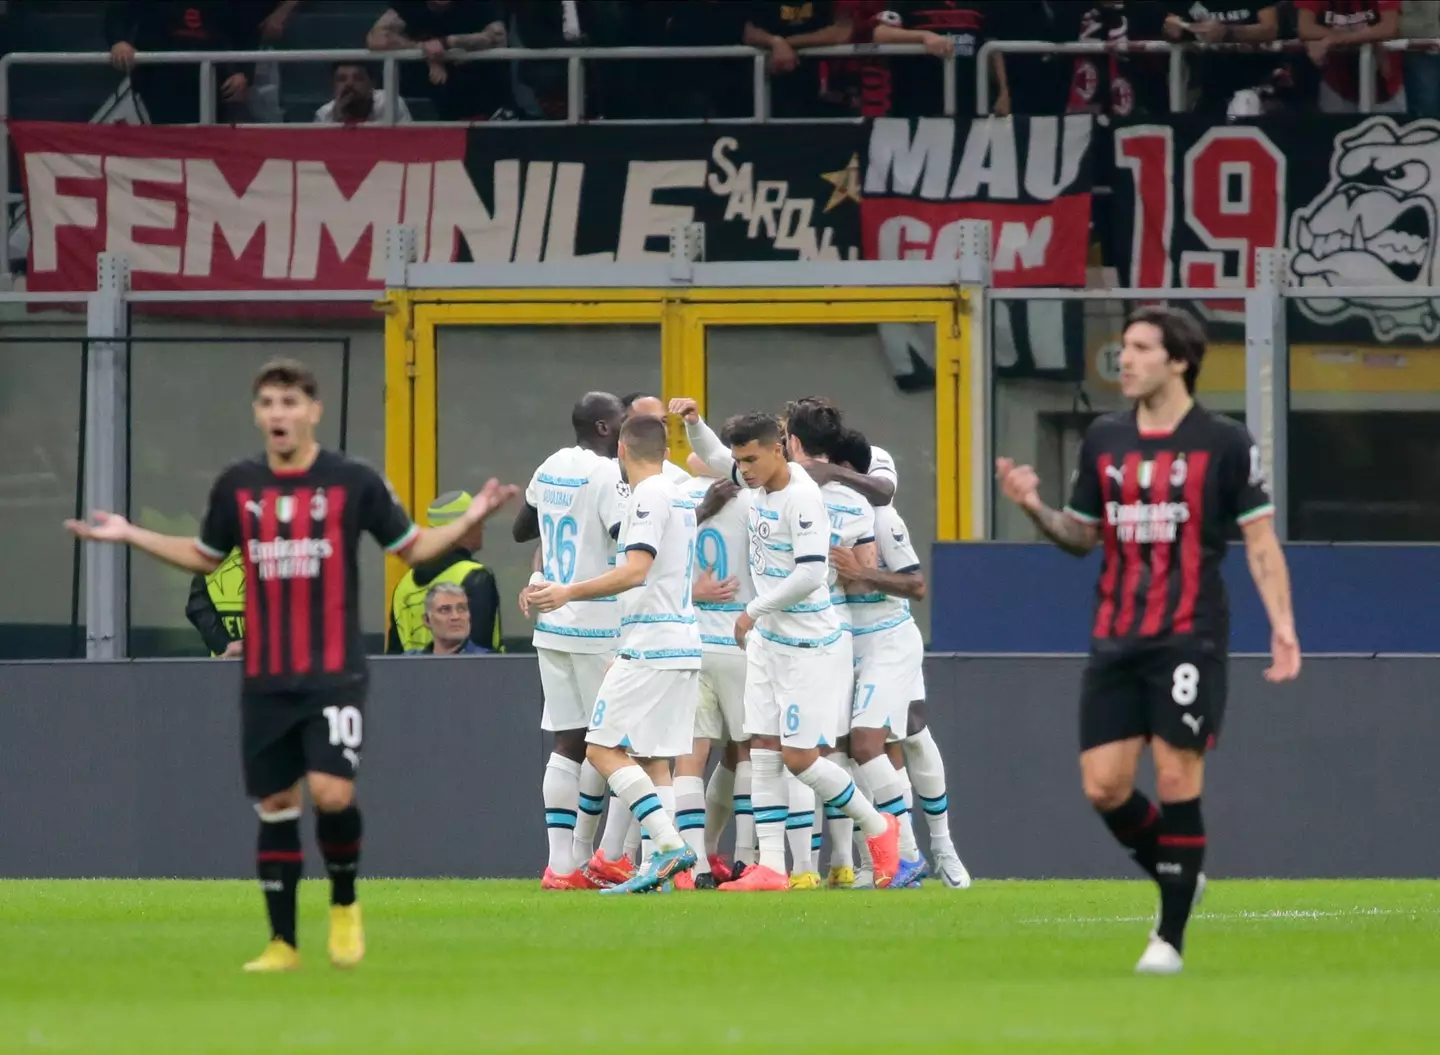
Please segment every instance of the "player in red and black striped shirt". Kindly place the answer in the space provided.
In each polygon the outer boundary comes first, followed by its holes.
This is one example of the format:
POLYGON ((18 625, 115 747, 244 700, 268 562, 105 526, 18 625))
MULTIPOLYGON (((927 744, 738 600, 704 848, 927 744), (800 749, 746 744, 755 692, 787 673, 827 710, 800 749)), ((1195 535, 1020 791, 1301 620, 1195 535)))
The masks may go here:
POLYGON ((1068 552, 1082 556, 1103 542, 1104 556, 1080 705, 1081 765, 1085 793, 1115 836, 1160 887, 1161 910, 1158 925, 1136 970, 1147 973, 1179 972, 1186 923, 1203 890, 1204 830, 1200 807, 1205 750, 1216 742, 1225 708, 1229 614, 1220 568, 1232 524, 1240 524, 1253 577, 1272 625, 1271 682, 1293 679, 1301 669, 1287 568, 1275 531, 1258 449, 1243 426, 1199 407, 1193 395, 1205 349, 1204 334, 1191 316, 1174 308, 1140 308, 1127 320, 1120 357, 1122 393, 1135 400, 1134 409, 1095 420, 1086 434, 1070 503, 1060 512, 1040 501, 1035 470, 1000 458, 996 469, 1005 494, 1025 511, 1047 537, 1068 552), (1147 740, 1156 766, 1159 808, 1133 788, 1136 768, 1147 740))
POLYGON ((187 571, 208 575, 238 546, 246 575, 242 744, 246 792, 256 800, 260 819, 257 864, 273 936, 263 955, 245 966, 252 971, 290 970, 300 965, 296 948, 296 892, 301 872, 301 778, 306 779, 316 811, 316 835, 333 885, 329 953, 335 966, 352 967, 364 954, 363 932, 355 891, 362 821, 354 799, 354 780, 363 744, 363 710, 368 678, 359 625, 358 552, 362 531, 413 565, 441 555, 518 492, 491 479, 463 516, 441 528, 418 530, 378 472, 343 455, 321 449, 314 435, 322 413, 315 377, 302 363, 283 360, 267 364, 253 384, 255 419, 265 438, 265 454, 230 465, 216 480, 199 539, 161 535, 130 524, 122 516, 96 512, 88 522, 66 521, 67 528, 83 539, 128 544, 187 571))

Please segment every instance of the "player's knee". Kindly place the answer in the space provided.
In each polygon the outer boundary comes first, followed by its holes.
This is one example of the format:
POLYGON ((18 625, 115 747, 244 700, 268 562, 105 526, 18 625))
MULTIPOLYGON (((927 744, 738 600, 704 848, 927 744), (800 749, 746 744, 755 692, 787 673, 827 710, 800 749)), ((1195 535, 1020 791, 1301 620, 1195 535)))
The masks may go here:
POLYGON ((906 737, 917 736, 926 726, 926 720, 923 701, 914 701, 910 705, 907 717, 906 737))
POLYGON ((556 731, 555 738, 554 753, 558 754, 565 758, 578 763, 586 758, 587 746, 585 738, 587 730, 582 729, 556 731))
POLYGON ((1082 777, 1084 794, 1093 807, 1099 812, 1107 812, 1115 809, 1124 804, 1130 796, 1133 790, 1132 783, 1123 773, 1087 772, 1082 777))
POLYGON ((298 785, 284 791, 262 798, 257 804, 257 810, 262 817, 277 815, 300 808, 302 800, 298 785))
POLYGON ((1157 764, 1156 773, 1156 795, 1162 803, 1173 802, 1184 802, 1200 796, 1200 782, 1197 768, 1183 764, 1169 766, 1157 764))
POLYGON ((312 802, 317 810, 323 813, 336 813, 347 809, 354 803, 354 784, 350 781, 336 779, 323 781, 313 781, 310 789, 312 802))

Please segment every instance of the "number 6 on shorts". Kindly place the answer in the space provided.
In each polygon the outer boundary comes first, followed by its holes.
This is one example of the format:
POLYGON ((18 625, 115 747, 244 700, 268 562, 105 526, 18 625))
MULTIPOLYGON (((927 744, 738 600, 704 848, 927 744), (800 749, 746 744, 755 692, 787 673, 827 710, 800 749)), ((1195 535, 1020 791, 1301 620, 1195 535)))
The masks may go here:
POLYGON ((785 722, 787 732, 792 734, 798 731, 800 726, 800 717, 798 705, 793 703, 786 709, 785 722))

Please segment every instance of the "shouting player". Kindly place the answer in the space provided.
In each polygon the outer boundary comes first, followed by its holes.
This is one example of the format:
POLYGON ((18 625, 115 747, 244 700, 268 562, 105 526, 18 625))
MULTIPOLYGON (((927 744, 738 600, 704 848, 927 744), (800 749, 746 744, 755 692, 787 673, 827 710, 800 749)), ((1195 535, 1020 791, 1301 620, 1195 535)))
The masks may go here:
POLYGON ((331 882, 329 956, 336 967, 353 967, 364 955, 363 929, 355 889, 361 842, 361 818, 353 787, 363 745, 363 711, 368 683, 358 612, 359 535, 365 531, 412 566, 443 555, 517 492, 491 480, 460 517, 441 528, 417 529, 380 475, 363 464, 320 447, 314 436, 322 411, 314 374, 300 362, 280 359, 265 366, 253 384, 254 418, 266 441, 263 455, 232 464, 216 479, 198 540, 163 535, 132 525, 119 515, 96 512, 88 522, 66 521, 66 527, 82 539, 124 543, 189 572, 208 575, 238 546, 247 582, 241 719, 245 785, 260 814, 257 866, 273 936, 261 956, 244 966, 249 972, 297 969, 296 895, 303 868, 300 831, 302 777, 316 809, 316 835, 331 882))
POLYGON ((620 432, 619 459, 632 489, 620 534, 617 567, 596 577, 567 583, 549 583, 531 592, 530 605, 548 614, 576 602, 619 595, 621 637, 615 657, 600 686, 587 732, 587 757, 649 835, 655 852, 634 877, 601 893, 645 892, 694 867, 698 856, 676 830, 669 761, 690 751, 698 699, 701 646, 691 595, 696 542, 694 505, 662 474, 668 451, 664 421, 640 414, 626 421, 620 432))
POLYGON ((1085 435, 1071 500, 1062 513, 1041 502, 1035 470, 999 458, 996 471, 1003 490, 1059 548, 1080 556, 1104 542, 1104 556, 1080 705, 1081 769, 1085 793, 1115 837, 1160 887, 1160 921, 1135 969, 1141 973, 1179 973, 1186 927, 1193 906, 1203 892, 1206 837, 1201 812, 1205 752, 1220 735, 1226 700, 1229 612, 1220 569, 1232 524, 1241 526, 1251 572, 1272 626, 1272 664, 1264 676, 1273 683, 1295 678, 1301 666, 1285 558, 1272 526, 1273 507, 1262 476, 1259 450, 1241 425, 1201 408, 1193 397, 1205 350, 1204 333, 1192 317, 1178 309, 1145 306, 1128 318, 1120 352, 1120 386, 1135 408, 1099 417, 1085 435), (1134 788, 1137 763, 1148 739, 1157 776, 1158 808, 1134 788))
MULTIPOLYGON (((599 596, 578 601, 536 620, 533 640, 539 664, 544 701, 542 728, 554 734, 554 746, 541 784, 550 853, 541 888, 554 890, 589 889, 594 886, 581 871, 577 853, 587 854, 604 794, 604 781, 587 766, 582 774, 586 730, 604 672, 620 636, 619 615, 613 597, 599 596), (577 831, 577 819, 583 805, 587 830, 577 831)), ((623 412, 620 400, 610 393, 590 392, 571 410, 575 444, 551 455, 538 467, 525 492, 525 504, 516 517, 512 535, 518 543, 539 539, 539 569, 546 583, 565 584, 603 574, 612 562, 626 492, 615 457, 623 412)), ((522 593, 522 607, 527 607, 532 590, 522 593)))

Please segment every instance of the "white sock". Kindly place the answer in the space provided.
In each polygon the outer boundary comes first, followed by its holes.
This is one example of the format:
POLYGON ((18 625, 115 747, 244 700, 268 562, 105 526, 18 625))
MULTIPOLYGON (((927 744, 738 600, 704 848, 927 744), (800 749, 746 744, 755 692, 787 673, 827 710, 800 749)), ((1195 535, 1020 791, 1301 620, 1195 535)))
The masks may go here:
MULTIPOLYGON (((870 869, 874 866, 869 850, 868 842, 861 831, 852 824, 852 844, 860 869, 870 869)), ((873 794, 867 783, 861 766, 852 759, 851 764, 851 775, 860 791, 873 801, 873 794)))
POLYGON ((673 798, 673 787, 657 788, 639 765, 626 765, 611 775, 609 783, 616 796, 626 803, 635 819, 643 824, 660 850, 669 851, 685 846, 663 804, 663 798, 673 798))
POLYGON ((641 849, 645 835, 641 825, 632 815, 626 828, 623 840, 623 855, 633 861, 637 853, 641 849))
POLYGON ((785 828, 788 815, 788 798, 783 774, 784 770, 780 752, 766 749, 751 749, 751 759, 753 783, 754 823, 759 864, 780 874, 785 874, 785 828))
POLYGON ((715 767, 705 788, 704 802, 705 816, 705 846, 707 855, 718 853, 720 838, 733 813, 736 773, 722 764, 715 767))
POLYGON ((734 791, 735 839, 734 861, 750 863, 757 860, 756 828, 752 802, 753 766, 751 761, 741 761, 736 766, 734 791))
POLYGON ((909 776, 905 769, 898 769, 897 773, 902 783, 904 812, 901 816, 901 829, 899 835, 899 847, 902 860, 916 861, 920 856, 913 823, 913 805, 914 795, 909 776))
POLYGON ((594 851, 594 839, 601 815, 605 809, 607 786, 605 780, 588 760, 581 765, 578 786, 578 811, 574 837, 573 859, 578 867, 588 862, 594 851))
POLYGON ((813 790, 826 804, 835 806, 853 820, 868 837, 880 835, 886 831, 886 823, 881 815, 850 778, 848 774, 832 761, 822 757, 801 773, 797 774, 798 778, 813 790))
POLYGON ((709 873, 706 842, 706 808, 705 785, 703 778, 696 776, 676 776, 673 788, 676 807, 675 819, 681 836, 696 854, 697 863, 693 872, 700 874, 709 873))
POLYGON ((902 744, 908 771, 928 827, 932 853, 955 852, 948 821, 948 801, 944 761, 927 726, 917 734, 906 739, 902 744))
POLYGON ((553 752, 548 760, 542 782, 542 791, 549 848, 548 868, 556 876, 567 876, 575 872, 574 846, 579 793, 580 764, 553 752))
POLYGON ((619 861, 626 852, 626 836, 633 822, 628 806, 619 797, 612 794, 609 799, 604 828, 600 844, 600 851, 608 861, 619 861))
POLYGON ((904 803, 904 783, 900 771, 896 770, 887 755, 882 754, 860 766, 865 783, 869 788, 877 810, 896 816, 900 823, 901 850, 903 859, 913 861, 918 855, 912 827, 910 827, 908 839, 908 854, 906 848, 907 813, 904 803))
MULTIPOLYGON (((657 838, 646 825, 641 824, 640 863, 642 868, 648 865, 657 848, 657 838)), ((656 793, 666 814, 673 820, 677 816, 675 791, 673 785, 656 785, 656 793)), ((681 841, 685 841, 682 834, 681 841)))
POLYGON ((790 772, 785 774, 788 803, 788 813, 786 827, 786 839, 790 850, 792 874, 808 873, 814 870, 811 848, 811 832, 814 819, 816 799, 815 793, 790 772))

